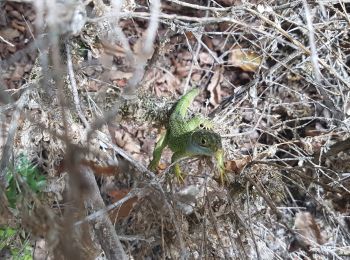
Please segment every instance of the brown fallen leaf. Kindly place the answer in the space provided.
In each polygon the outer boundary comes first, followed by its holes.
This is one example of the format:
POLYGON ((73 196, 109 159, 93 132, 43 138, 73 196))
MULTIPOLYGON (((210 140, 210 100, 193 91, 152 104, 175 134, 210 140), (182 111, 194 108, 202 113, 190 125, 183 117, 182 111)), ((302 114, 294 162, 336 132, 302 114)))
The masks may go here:
POLYGON ((23 33, 26 31, 26 27, 22 25, 21 25, 19 21, 14 20, 12 21, 11 22, 11 26, 20 32, 23 33))
POLYGON ((225 167, 226 171, 234 172, 236 173, 240 173, 245 166, 252 160, 252 158, 251 156, 247 156, 241 159, 231 160, 225 162, 225 167))
POLYGON ((156 168, 160 170, 164 170, 168 167, 167 166, 165 163, 161 162, 162 163, 159 163, 158 167, 156 168))
POLYGON ((192 32, 190 31, 186 31, 185 34, 188 39, 188 40, 192 41, 196 40, 196 38, 192 32))
POLYGON ((123 138, 124 134, 123 135, 122 131, 115 131, 115 136, 114 134, 115 142, 119 147, 123 148, 125 146, 126 142, 123 138))
POLYGON ((101 44, 104 51, 107 55, 114 55, 116 57, 124 57, 126 56, 125 51, 123 47, 117 44, 113 44, 109 42, 106 40, 101 40, 101 44))
POLYGON ((129 133, 125 133, 124 138, 123 138, 125 141, 126 142, 123 148, 127 151, 132 154, 133 153, 140 153, 141 149, 141 147, 139 143, 136 138, 132 137, 129 133))
POLYGON ((214 47, 213 40, 210 36, 206 35, 203 35, 203 40, 204 44, 209 48, 207 49, 214 50, 214 47))
MULTIPOLYGON (((95 176, 105 177, 108 176, 114 176, 118 175, 121 171, 120 172, 120 167, 117 165, 100 165, 93 161, 82 159, 79 163, 80 165, 89 167, 94 173, 95 176)), ((68 169, 64 159, 55 167, 55 169, 57 171, 57 175, 62 173, 68 169)))
POLYGON ((92 171, 93 171, 95 176, 116 176, 120 171, 119 167, 116 165, 109 165, 103 166, 99 165, 92 161, 84 160, 82 160, 81 163, 83 165, 90 167, 92 171))
POLYGON ((133 73, 129 72, 118 71, 118 70, 116 71, 111 71, 111 76, 110 78, 112 81, 117 80, 124 79, 128 80, 132 77, 133 73))
POLYGON ((258 54, 254 52, 249 50, 245 50, 237 47, 234 47, 230 52, 229 58, 228 60, 228 64, 234 66, 234 67, 238 67, 245 71, 251 72, 255 72, 259 67, 261 63, 262 60, 258 54))
POLYGON ((11 28, 5 28, 7 29, 0 30, 0 36, 4 38, 4 39, 8 41, 12 41, 16 38, 20 36, 20 34, 18 30, 11 28))
POLYGON ((199 58, 198 56, 200 64, 201 65, 212 65, 214 63, 214 59, 211 54, 210 54, 206 52, 203 52, 199 53, 199 58))
POLYGON ((241 5, 242 3, 242 1, 240 0, 218 0, 218 2, 217 0, 218 4, 225 6, 234 6, 241 5))
POLYGON ((300 248, 308 252, 311 247, 317 245, 321 245, 325 243, 324 239, 321 234, 319 226, 313 216, 308 212, 300 212, 296 214, 294 228, 296 235, 294 239, 291 243, 289 247, 289 253, 297 250, 300 248))
POLYGON ((133 153, 140 153, 141 149, 140 143, 138 142, 137 138, 132 137, 132 136, 130 133, 122 131, 121 132, 120 130, 115 132, 114 137, 117 145, 124 149, 128 152, 132 154, 133 153))
MULTIPOLYGON (((113 221, 117 221, 122 219, 128 216, 133 208, 135 203, 138 201, 138 197, 133 197, 128 200, 124 203, 118 208, 114 210, 112 210, 109 214, 112 220, 113 221)), ((108 194, 111 198, 112 203, 114 203, 122 199, 129 193, 131 189, 127 188, 128 189, 122 189, 109 191, 108 194)))

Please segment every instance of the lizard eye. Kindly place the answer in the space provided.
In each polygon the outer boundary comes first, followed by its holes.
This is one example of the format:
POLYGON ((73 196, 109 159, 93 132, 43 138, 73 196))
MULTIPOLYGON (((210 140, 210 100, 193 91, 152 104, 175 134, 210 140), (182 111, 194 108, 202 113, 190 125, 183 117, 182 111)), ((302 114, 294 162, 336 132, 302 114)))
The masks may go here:
POLYGON ((204 145, 206 144, 206 141, 203 137, 201 140, 201 144, 204 145))
POLYGON ((200 128, 204 128, 204 124, 202 123, 198 126, 200 126, 200 128))

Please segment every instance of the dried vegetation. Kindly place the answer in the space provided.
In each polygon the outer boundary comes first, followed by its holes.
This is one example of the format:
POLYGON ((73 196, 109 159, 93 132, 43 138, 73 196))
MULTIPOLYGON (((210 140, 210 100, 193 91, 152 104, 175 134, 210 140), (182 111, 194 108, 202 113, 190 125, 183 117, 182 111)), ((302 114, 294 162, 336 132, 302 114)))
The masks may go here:
POLYGON ((18 248, 21 256, 31 251, 35 259, 93 259, 103 255, 108 259, 330 259, 345 259, 350 257, 350 139, 349 128, 350 4, 339 1, 180 1, 176 0, 126 1, 107 0, 23 1, 0 1, 0 100, 1 104, 0 221, 0 257, 13 257, 13 248, 18 248), (215 168, 210 160, 184 160, 181 165, 189 173, 185 185, 179 185, 171 177, 169 164, 170 152, 166 153, 158 173, 151 173, 147 168, 157 136, 164 125, 171 106, 183 92, 198 85, 204 90, 192 106, 193 110, 207 115, 213 119, 215 130, 222 135, 226 158, 227 182, 223 187, 217 182, 215 168), (25 155, 46 178, 45 190, 35 193, 18 169, 14 173, 18 187, 15 208, 8 204, 9 185, 6 175, 25 155), (3 239, 10 227, 17 234, 3 239))

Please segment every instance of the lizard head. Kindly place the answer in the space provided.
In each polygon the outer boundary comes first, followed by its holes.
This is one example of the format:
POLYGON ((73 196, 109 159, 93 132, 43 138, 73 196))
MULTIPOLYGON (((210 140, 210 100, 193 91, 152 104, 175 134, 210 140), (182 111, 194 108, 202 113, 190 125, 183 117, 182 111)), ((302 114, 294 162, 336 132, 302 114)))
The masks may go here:
POLYGON ((215 132, 203 129, 200 129, 195 131, 191 133, 191 140, 189 144, 188 143, 190 152, 194 155, 201 155, 210 156, 214 155, 217 151, 222 149, 221 136, 216 133, 215 132))

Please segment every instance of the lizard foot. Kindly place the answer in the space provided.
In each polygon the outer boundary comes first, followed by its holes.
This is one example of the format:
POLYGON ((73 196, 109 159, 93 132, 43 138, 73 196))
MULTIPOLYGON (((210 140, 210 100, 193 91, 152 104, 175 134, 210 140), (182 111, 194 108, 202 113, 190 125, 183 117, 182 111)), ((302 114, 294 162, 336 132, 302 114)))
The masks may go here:
POLYGON ((207 119, 201 119, 203 120, 199 125, 199 127, 202 129, 211 130, 215 127, 214 126, 213 122, 207 119))
POLYGON ((148 168, 148 169, 152 171, 156 171, 158 167, 158 163, 156 163, 152 160, 149 165, 148 168))
POLYGON ((220 172, 220 183, 222 186, 226 186, 225 185, 227 182, 227 180, 225 172, 220 172))
POLYGON ((176 176, 178 182, 182 184, 183 184, 186 177, 186 175, 182 173, 182 172, 178 163, 176 163, 174 167, 175 176, 176 176))
POLYGON ((224 154, 222 149, 219 149, 215 154, 216 161, 218 170, 220 174, 220 184, 223 185, 224 185, 227 180, 226 175, 224 161, 224 154))

